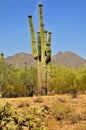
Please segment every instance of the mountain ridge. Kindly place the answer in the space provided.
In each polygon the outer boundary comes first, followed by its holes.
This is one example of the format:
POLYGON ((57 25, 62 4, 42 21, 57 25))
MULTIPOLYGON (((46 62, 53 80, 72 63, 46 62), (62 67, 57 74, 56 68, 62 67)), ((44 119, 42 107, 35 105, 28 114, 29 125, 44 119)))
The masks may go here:
POLYGON ((65 51, 67 52, 60 52, 55 55, 52 57, 54 61, 54 64, 60 65, 64 65, 68 67, 80 68, 81 67, 86 64, 86 59, 85 59, 81 57, 75 53, 70 51, 65 51))
MULTIPOLYGON (((58 65, 60 65, 70 67, 79 68, 86 64, 86 59, 85 59, 81 57, 75 53, 73 52, 68 51, 64 52, 59 52, 53 56, 52 55, 52 60, 53 64, 58 65)), ((27 67, 34 67, 36 66, 36 62, 32 56, 31 54, 23 52, 19 52, 21 53, 17 53, 12 56, 7 56, 9 57, 5 58, 5 61, 9 64, 13 65, 14 66, 18 66, 20 68, 24 68, 25 64, 26 63, 27 63, 27 67)))

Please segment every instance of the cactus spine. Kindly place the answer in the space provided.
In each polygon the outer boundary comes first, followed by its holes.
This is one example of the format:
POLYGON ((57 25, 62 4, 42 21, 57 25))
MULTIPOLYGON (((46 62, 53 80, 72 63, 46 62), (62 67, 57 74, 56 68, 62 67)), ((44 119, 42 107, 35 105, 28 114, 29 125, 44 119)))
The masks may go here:
POLYGON ((38 33, 37 31, 37 36, 38 46, 36 50, 36 40, 34 32, 34 28, 32 20, 32 16, 28 16, 30 28, 32 43, 32 56, 35 57, 33 58, 37 60, 37 81, 38 79, 37 84, 37 93, 41 94, 44 93, 42 94, 47 94, 47 84, 51 77, 51 47, 50 49, 51 43, 51 34, 53 33, 44 30, 43 16, 43 12, 42 9, 43 5, 41 3, 39 6, 39 20, 40 26, 39 30, 40 29, 38 33))

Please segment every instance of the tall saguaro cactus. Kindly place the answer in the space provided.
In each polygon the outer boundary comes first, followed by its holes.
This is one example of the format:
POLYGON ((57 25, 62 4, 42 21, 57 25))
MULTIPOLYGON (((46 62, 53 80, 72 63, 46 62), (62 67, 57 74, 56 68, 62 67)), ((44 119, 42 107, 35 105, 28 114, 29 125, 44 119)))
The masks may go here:
POLYGON ((32 55, 35 60, 37 60, 37 93, 41 94, 44 93, 42 94, 47 94, 47 84, 51 77, 51 47, 50 49, 51 43, 51 34, 53 33, 44 30, 43 16, 43 12, 42 9, 43 5, 41 3, 39 6, 39 17, 40 29, 37 33, 37 40, 38 42, 37 46, 37 50, 36 47, 36 40, 35 36, 33 23, 32 18, 32 16, 28 16, 30 28, 31 35, 32 45, 32 55))

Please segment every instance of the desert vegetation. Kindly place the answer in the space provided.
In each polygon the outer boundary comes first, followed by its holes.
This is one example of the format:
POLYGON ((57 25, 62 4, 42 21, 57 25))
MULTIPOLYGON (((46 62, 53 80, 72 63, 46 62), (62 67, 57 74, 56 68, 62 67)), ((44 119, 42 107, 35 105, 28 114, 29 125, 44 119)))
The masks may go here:
POLYGON ((32 96, 34 94, 36 87, 36 69, 34 68, 28 68, 27 70, 26 66, 23 70, 19 69, 16 68, 12 66, 7 64, 3 61, 4 62, 0 62, 0 90, 2 97, 13 97, 28 96, 32 96))
MULTIPOLYGON (((34 24, 33 24, 32 15, 30 15, 28 17, 30 29, 32 46, 32 55, 29 55, 29 61, 28 58, 28 54, 26 59, 26 53, 23 53, 23 59, 20 54, 20 60, 17 53, 14 57, 16 59, 14 60, 13 61, 12 57, 8 57, 8 63, 7 63, 3 53, 0 54, 0 130, 86 130, 86 59, 84 59, 76 55, 69 52, 64 53, 64 54, 60 52, 57 56, 56 54, 52 59, 51 53, 52 54, 51 44, 52 32, 45 30, 43 16, 43 9, 42 11, 43 5, 39 3, 39 28, 37 33, 37 37, 36 38, 34 24), (12 58, 12 63, 15 65, 9 64, 8 64, 12 58), (23 61, 26 61, 22 64, 25 66, 20 65, 23 61), (75 62, 73 59, 76 59, 76 64, 75 62), (72 68, 72 66, 74 66, 77 68, 72 68), (68 57, 70 55, 69 59, 68 57), (32 62, 33 59, 33 64, 32 62), (61 65, 63 64, 64 66, 61 65), (84 66, 82 65, 85 64, 84 66), (27 66, 30 65, 29 67, 27 66)), ((33 16, 37 17, 36 14, 37 9, 31 14, 35 14, 33 16)), ((61 6, 62 8, 62 3, 61 6)))
POLYGON ((48 96, 38 96, 36 91, 37 85, 37 72, 36 68, 28 67, 30 68, 26 67, 26 65, 24 69, 19 69, 8 64, 3 60, 4 61, 0 61, 0 92, 1 96, 0 103, 0 129, 3 130, 13 130, 11 129, 18 130, 65 130, 63 129, 72 130, 85 130, 86 128, 86 66, 77 69, 73 68, 68 68, 64 66, 52 66, 51 80, 49 81, 48 82, 47 92, 48 96), (28 97, 31 96, 33 97, 28 97))
POLYGON ((11 129, 18 130, 67 130, 86 130, 86 94, 80 95, 79 94, 77 98, 73 98, 68 94, 62 94, 62 95, 44 96, 36 96, 24 98, 6 98, 0 99, 0 129, 3 130, 13 130, 11 129))
MULTIPOLYGON (((25 67, 24 69, 19 69, 10 65, 9 65, 3 61, 1 61, 0 64, 0 92, 2 97, 23 97, 37 95, 36 89, 37 87, 37 72, 36 68, 28 67, 30 68, 25 67)), ((73 68, 69 68, 64 66, 58 66, 54 65, 56 66, 52 66, 51 79, 52 80, 48 81, 47 93, 48 95, 61 94, 70 93, 73 98, 77 96, 77 95, 82 93, 86 93, 86 66, 77 69, 73 68)))

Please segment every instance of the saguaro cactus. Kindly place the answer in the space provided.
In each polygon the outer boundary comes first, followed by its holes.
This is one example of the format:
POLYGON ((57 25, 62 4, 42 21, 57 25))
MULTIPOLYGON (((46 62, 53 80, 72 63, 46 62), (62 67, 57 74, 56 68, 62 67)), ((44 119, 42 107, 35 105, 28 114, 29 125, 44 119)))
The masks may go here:
POLYGON ((40 29, 37 33, 37 37, 38 45, 36 50, 36 40, 35 36, 33 23, 32 20, 32 16, 28 16, 30 28, 31 35, 32 45, 32 55, 35 60, 37 60, 37 81, 38 79, 37 84, 37 91, 39 94, 43 94, 41 93, 46 94, 47 92, 47 84, 51 77, 51 47, 50 49, 51 43, 51 34, 53 33, 44 30, 43 16, 43 12, 42 9, 43 5, 41 3, 39 6, 39 17, 40 29))
POLYGON ((0 61, 3 61, 4 59, 4 53, 1 53, 0 56, 0 61))

